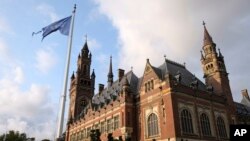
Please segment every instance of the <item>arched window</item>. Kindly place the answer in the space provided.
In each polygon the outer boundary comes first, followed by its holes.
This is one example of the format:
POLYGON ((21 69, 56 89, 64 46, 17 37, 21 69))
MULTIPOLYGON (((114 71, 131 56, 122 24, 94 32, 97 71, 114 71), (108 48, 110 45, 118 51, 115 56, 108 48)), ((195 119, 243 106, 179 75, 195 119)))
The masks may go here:
POLYGON ((147 83, 145 83, 145 92, 147 92, 147 83))
POLYGON ((148 128, 148 136, 154 136, 159 134, 158 125, 158 119, 156 115, 157 114, 151 113, 153 114, 150 114, 147 121, 148 123, 147 122, 148 128))
POLYGON ((219 137, 226 138, 227 136, 225 124, 223 119, 221 119, 223 118, 219 116, 217 119, 217 127, 219 135, 219 137))
POLYGON ((203 112, 200 116, 201 127, 202 133, 204 136, 211 136, 211 132, 210 123, 208 116, 204 113, 203 112))
POLYGON ((192 118, 191 113, 186 109, 185 109, 181 111, 181 124, 183 133, 187 133, 191 134, 194 133, 193 129, 192 118))

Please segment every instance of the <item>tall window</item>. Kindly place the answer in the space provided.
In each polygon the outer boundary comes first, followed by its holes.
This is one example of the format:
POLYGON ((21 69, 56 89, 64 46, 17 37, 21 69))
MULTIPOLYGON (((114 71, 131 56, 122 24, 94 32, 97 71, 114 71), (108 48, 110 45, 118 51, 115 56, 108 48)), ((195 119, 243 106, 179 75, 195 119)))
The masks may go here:
POLYGON ((181 124, 183 133, 187 133, 191 134, 195 132, 193 130, 192 117, 190 113, 187 109, 183 109, 185 110, 182 110, 181 115, 181 124))
POLYGON ((147 122, 148 126, 148 136, 154 136, 159 134, 158 125, 158 119, 156 115, 157 114, 151 113, 153 114, 150 114, 147 121, 148 123, 147 122))
POLYGON ((90 135, 91 127, 87 128, 87 137, 91 136, 90 135))
POLYGON ((202 113, 200 117, 201 126, 202 134, 205 136, 211 136, 211 131, 210 124, 208 116, 204 113, 202 113))
POLYGON ((147 82, 148 87, 148 91, 150 91, 151 85, 150 87, 150 82, 147 82))
POLYGON ((114 129, 118 129, 119 127, 119 116, 115 116, 114 119, 114 129))
POLYGON ((217 119, 217 126, 218 132, 220 137, 225 138, 227 137, 226 129, 224 121, 222 118, 222 117, 219 116, 217 119))
POLYGON ((107 130, 108 132, 112 132, 113 126, 113 124, 112 119, 108 119, 110 120, 107 120, 107 130))
POLYGON ((154 83, 152 79, 151 82, 151 89, 154 89, 154 83))
POLYGON ((104 133, 105 131, 105 122, 101 122, 101 133, 104 133))

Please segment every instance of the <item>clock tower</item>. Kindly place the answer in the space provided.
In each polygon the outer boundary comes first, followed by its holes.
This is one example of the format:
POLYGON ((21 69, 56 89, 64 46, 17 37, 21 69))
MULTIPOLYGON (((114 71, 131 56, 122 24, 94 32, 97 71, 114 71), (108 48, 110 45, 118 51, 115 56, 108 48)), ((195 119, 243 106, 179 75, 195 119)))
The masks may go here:
POLYGON ((91 76, 90 74, 91 58, 92 56, 88 48, 87 41, 86 41, 78 57, 77 64, 77 69, 76 73, 73 73, 71 77, 70 92, 70 100, 69 119, 74 119, 78 117, 83 109, 86 107, 89 102, 91 102, 92 98, 94 94, 95 76, 94 70, 93 69, 91 76))

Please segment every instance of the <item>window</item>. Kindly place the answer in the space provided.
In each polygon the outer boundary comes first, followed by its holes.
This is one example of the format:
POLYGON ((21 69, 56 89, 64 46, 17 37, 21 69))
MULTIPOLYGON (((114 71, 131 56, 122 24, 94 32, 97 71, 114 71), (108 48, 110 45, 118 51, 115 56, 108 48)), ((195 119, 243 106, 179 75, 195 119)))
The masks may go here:
POLYGON ((101 133, 104 133, 105 131, 105 122, 101 122, 101 133))
POLYGON ((147 92, 147 83, 145 83, 145 92, 147 92))
POLYGON ((217 126, 218 132, 220 137, 224 138, 228 137, 227 136, 224 120, 222 118, 222 117, 219 116, 217 119, 217 126))
POLYGON ((87 137, 91 136, 90 135, 91 127, 87 128, 87 137))
POLYGON ((201 126, 202 134, 205 136, 211 136, 211 131, 210 124, 208 116, 204 113, 202 113, 200 117, 201 126))
POLYGON ((150 114, 147 121, 148 123, 147 122, 148 128, 148 136, 151 137, 149 136, 154 136, 159 134, 158 125, 158 119, 156 115, 157 114, 151 113, 153 114, 150 114))
POLYGON ((108 119, 110 120, 107 120, 107 130, 108 132, 112 132, 113 124, 112 119, 108 119))
POLYGON ((150 91, 150 82, 148 82, 148 91, 150 91))
POLYGON ((152 79, 151 82, 151 89, 154 89, 154 83, 152 79))
POLYGON ((114 129, 118 129, 119 127, 119 116, 115 116, 114 119, 114 129))
POLYGON ((84 129, 83 132, 83 138, 86 138, 86 129, 84 129))
POLYGON ((193 130, 192 117, 190 113, 187 109, 183 109, 185 110, 182 110, 181 115, 181 124, 183 133, 187 133, 192 134, 195 132, 193 130))
POLYGON ((94 130, 95 129, 99 129, 99 124, 95 124, 94 130))

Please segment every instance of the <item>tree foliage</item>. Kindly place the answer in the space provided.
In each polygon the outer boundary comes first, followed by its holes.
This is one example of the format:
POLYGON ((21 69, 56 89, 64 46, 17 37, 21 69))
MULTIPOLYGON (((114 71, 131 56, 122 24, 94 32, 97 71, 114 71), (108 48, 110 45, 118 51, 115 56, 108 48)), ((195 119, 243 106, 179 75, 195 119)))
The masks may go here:
POLYGON ((0 135, 0 141, 25 141, 29 140, 31 141, 35 139, 33 138, 27 138, 27 137, 26 133, 19 133, 19 131, 16 131, 10 130, 8 133, 0 135))

